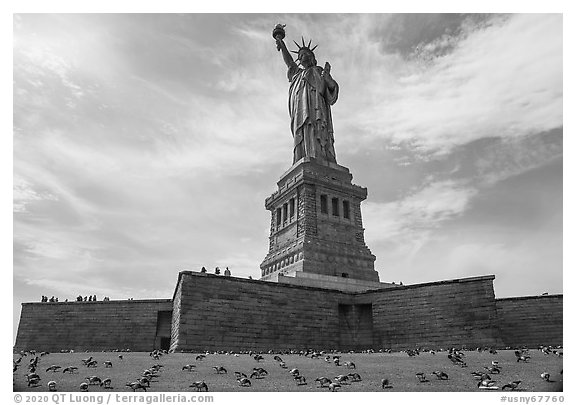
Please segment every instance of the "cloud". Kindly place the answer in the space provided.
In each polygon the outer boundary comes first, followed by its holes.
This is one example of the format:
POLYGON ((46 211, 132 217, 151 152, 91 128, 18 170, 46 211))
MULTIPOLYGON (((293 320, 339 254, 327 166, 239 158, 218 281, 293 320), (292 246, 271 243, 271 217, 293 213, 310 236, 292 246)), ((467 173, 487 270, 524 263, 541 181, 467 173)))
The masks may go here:
POLYGON ((407 241, 421 241, 427 237, 429 231, 438 227, 444 222, 459 216, 468 208, 471 199, 477 194, 476 190, 458 182, 450 180, 432 182, 424 187, 396 201, 385 203, 376 203, 366 202, 363 206, 364 222, 374 224, 366 230, 366 240, 372 242, 385 241, 389 243, 402 245, 407 241))
POLYGON ((27 211, 27 205, 35 201, 50 200, 56 200, 56 197, 52 194, 48 192, 41 192, 34 190, 31 184, 20 176, 15 176, 13 182, 13 211, 17 213, 22 213, 27 211))
POLYGON ((479 186, 487 187, 499 182, 542 166, 549 163, 563 155, 562 138, 562 130, 555 130, 547 133, 519 138, 501 139, 493 140, 473 161, 475 168, 475 179, 479 181, 479 186))
POLYGON ((436 58, 426 66, 408 60, 402 63, 386 55, 381 55, 382 70, 389 70, 392 77, 369 75, 357 90, 361 93, 367 92, 369 96, 356 118, 373 143, 379 140, 409 145, 412 148, 434 154, 445 154, 455 147, 481 138, 497 136, 506 138, 530 135, 562 126, 562 16, 555 14, 543 15, 514 15, 509 18, 471 27, 466 34, 453 38, 446 35, 423 46, 434 49, 449 41, 452 51, 436 58))

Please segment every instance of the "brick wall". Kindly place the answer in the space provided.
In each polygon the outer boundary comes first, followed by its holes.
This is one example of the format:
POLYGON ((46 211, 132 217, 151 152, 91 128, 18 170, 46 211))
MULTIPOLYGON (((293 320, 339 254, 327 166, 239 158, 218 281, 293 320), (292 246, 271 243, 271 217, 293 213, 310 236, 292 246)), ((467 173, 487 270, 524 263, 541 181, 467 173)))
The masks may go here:
POLYGON ((129 348, 134 351, 146 351, 154 349, 159 343, 157 336, 158 311, 172 311, 172 300, 141 300, 45 303, 23 303, 15 346, 15 350, 28 350, 32 349, 45 351, 76 350, 108 350, 129 348))
POLYGON ((259 350, 301 348, 337 348, 339 341, 339 325, 338 306, 339 302, 351 302, 351 296, 336 291, 307 287, 298 287, 260 281, 187 272, 180 272, 178 285, 180 300, 180 322, 173 334, 172 350, 259 350), (174 338, 177 334, 177 345, 174 338))
POLYGON ((493 289, 494 276, 487 276, 406 286, 374 292, 358 293, 355 302, 372 302, 373 310, 375 346, 396 349, 420 347, 435 348, 493 346, 501 346, 502 342, 498 337, 496 308, 493 289))
POLYGON ((521 346, 536 347, 540 345, 563 345, 563 295, 549 295, 547 296, 538 296, 498 299, 496 302, 500 332, 505 345, 513 347, 521 346))
POLYGON ((498 336, 496 308, 492 284, 494 276, 481 277, 424 284, 353 294, 324 289, 271 283, 186 272, 182 272, 179 277, 180 321, 173 331, 173 350, 261 350, 315 347, 329 349, 370 348, 451 347, 503 346, 498 336))
POLYGON ((180 272, 173 300, 145 300, 22 304, 22 312, 15 346, 16 350, 58 351, 63 349, 94 350, 130 349, 136 351, 148 351, 159 347, 160 342, 171 336, 171 350, 258 350, 302 348, 342 349, 383 348, 401 349, 419 347, 439 348, 458 347, 561 345, 562 341, 562 295, 495 299, 493 288, 494 276, 480 277, 404 286, 361 293, 348 293, 327 289, 282 284, 190 272, 180 272), (167 333, 167 311, 172 311, 171 332, 167 333))

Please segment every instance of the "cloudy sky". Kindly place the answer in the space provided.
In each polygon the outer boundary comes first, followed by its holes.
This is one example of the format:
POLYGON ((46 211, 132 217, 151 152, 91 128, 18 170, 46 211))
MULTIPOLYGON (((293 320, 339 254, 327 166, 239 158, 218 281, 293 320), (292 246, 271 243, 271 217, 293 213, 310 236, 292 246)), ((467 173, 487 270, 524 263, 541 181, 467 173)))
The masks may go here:
POLYGON ((46 15, 21 14, 14 17, 13 247, 14 321, 17 325, 21 302, 38 301, 41 295, 72 299, 79 294, 129 298, 171 298, 178 271, 229 266, 234 276, 259 278, 259 265, 267 251, 270 219, 263 200, 274 191, 277 179, 292 164, 292 144, 287 107, 288 84, 285 66, 270 34, 275 22, 287 23, 287 45, 303 36, 314 42, 319 65, 329 61, 341 91, 333 112, 337 161, 351 170, 355 183, 368 188, 368 198, 362 205, 367 244, 374 254, 381 281, 399 281, 410 284, 494 273, 496 297, 562 293, 562 189, 563 141, 562 16, 558 14, 469 15, 447 14, 348 14, 341 15, 265 14, 175 15, 66 14, 46 15))

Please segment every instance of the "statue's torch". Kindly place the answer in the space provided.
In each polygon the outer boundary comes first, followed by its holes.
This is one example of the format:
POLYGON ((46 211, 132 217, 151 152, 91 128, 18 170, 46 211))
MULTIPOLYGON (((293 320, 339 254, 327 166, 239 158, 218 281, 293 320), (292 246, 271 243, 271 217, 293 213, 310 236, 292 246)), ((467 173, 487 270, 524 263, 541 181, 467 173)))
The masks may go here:
MULTIPOLYGON (((277 24, 274 28, 272 34, 273 38, 277 40, 281 40, 285 38, 285 31, 284 29, 286 25, 284 24, 277 24)), ((278 52, 281 49, 279 43, 277 46, 278 52)))

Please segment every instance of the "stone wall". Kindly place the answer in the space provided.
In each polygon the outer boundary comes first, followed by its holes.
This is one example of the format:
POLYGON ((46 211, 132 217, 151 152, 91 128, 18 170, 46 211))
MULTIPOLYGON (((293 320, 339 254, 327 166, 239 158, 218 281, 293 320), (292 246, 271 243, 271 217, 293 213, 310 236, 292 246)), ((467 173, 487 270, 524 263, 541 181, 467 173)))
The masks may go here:
POLYGON ((381 291, 357 294, 356 303, 373 303, 374 335, 374 347, 398 349, 421 347, 428 348, 436 348, 492 346, 500 347, 502 343, 498 336, 496 308, 493 287, 494 276, 486 276, 398 287, 381 291))
POLYGON ((344 293, 316 288, 285 285, 261 281, 188 272, 180 272, 175 296, 179 296, 180 322, 173 327, 171 350, 181 351, 226 350, 258 350, 304 348, 337 348, 339 344, 339 322, 338 303, 351 303, 353 297, 344 293))
POLYGON ((308 348, 348 350, 391 348, 396 350, 410 348, 485 347, 563 345, 563 299, 561 295, 499 299, 495 300, 493 288, 494 275, 358 292, 344 292, 331 289, 260 281, 191 272, 180 272, 173 299, 53 303, 23 303, 15 350, 37 349, 45 351, 130 349, 134 351, 148 351, 159 347, 178 351, 300 349, 308 348))
POLYGON ((563 345, 563 295, 548 295, 546 296, 537 296, 497 299, 496 303, 498 314, 500 332, 505 346, 516 347, 520 346, 535 347, 542 345, 563 345))
POLYGON ((498 336, 496 308, 492 284, 495 276, 480 277, 384 289, 362 293, 346 293, 326 289, 280 284, 187 272, 181 272, 176 294, 179 298, 180 323, 173 325, 172 350, 259 350, 301 348, 341 349, 386 348, 398 349, 419 347, 446 348, 454 346, 503 346, 498 336))
POLYGON ((129 349, 135 351, 148 351, 160 347, 160 338, 167 335, 158 314, 163 311, 172 311, 172 300, 164 299, 160 300, 128 300, 116 301, 37 303, 23 303, 15 346, 15 350, 29 350, 56 351, 73 349, 77 351, 96 350, 129 349))

